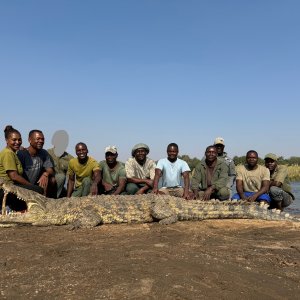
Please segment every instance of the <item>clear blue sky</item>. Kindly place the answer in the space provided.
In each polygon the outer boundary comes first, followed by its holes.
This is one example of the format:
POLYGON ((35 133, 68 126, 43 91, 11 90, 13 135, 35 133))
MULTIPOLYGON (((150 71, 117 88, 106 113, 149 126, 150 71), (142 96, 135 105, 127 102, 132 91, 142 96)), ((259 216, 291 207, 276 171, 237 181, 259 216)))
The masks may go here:
MULTIPOLYGON (((117 145, 119 152, 119 159, 126 160, 129 156, 133 145, 140 142, 148 144, 150 148, 150 157, 156 160, 165 156, 167 143, 174 142, 179 144, 181 154, 187 154, 193 157, 202 157, 206 146, 212 144, 215 137, 220 136, 225 139, 226 150, 231 157, 244 155, 249 149, 256 149, 261 157, 271 151, 286 158, 300 155, 300 128, 299 124, 300 94, 300 1, 296 0, 203 0, 122 0, 102 1, 50 0, 46 1, 0 0, 0 85, 1 113, 0 130, 9 124, 20 130, 23 136, 23 146, 28 146, 27 137, 29 130, 37 128, 43 130, 46 138, 45 148, 51 147, 51 137, 56 130, 64 129, 70 134, 69 153, 74 154, 75 143, 82 141, 87 144, 91 155, 99 160, 104 158, 104 148, 108 145, 117 145)), ((5 147, 5 141, 2 133, 1 148, 5 147)))

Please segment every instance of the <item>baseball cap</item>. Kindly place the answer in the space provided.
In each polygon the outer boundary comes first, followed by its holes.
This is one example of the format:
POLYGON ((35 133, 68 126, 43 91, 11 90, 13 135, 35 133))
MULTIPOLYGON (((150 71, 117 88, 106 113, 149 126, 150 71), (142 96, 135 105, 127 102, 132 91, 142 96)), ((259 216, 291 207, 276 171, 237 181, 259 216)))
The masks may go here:
POLYGON ((264 160, 265 158, 265 160, 269 158, 270 159, 274 160, 275 161, 279 160, 278 159, 277 155, 276 155, 272 153, 268 153, 267 155, 266 153, 264 160))
POLYGON ((105 153, 109 153, 108 152, 115 154, 117 153, 117 149, 116 146, 107 146, 105 149, 105 153))
POLYGON ((214 145, 220 144, 225 145, 224 139, 221 137, 217 137, 214 142, 214 145))

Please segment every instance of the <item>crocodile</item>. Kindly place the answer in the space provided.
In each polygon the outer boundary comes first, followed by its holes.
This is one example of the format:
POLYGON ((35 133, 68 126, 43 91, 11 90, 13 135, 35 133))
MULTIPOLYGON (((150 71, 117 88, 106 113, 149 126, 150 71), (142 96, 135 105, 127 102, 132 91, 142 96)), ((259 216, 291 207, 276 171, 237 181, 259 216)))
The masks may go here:
POLYGON ((161 224, 171 224, 177 221, 192 220, 219 219, 251 219, 278 220, 300 222, 300 219, 289 215, 289 214, 276 209, 270 210, 267 205, 261 205, 244 201, 230 200, 226 201, 212 200, 207 201, 195 200, 187 200, 180 198, 167 195, 157 195, 153 194, 139 195, 105 195, 51 199, 32 191, 17 186, 4 181, 0 178, 0 188, 4 193, 2 215, 0 215, 0 227, 7 227, 26 224, 39 226, 62 225, 70 225, 76 228, 81 227, 93 227, 101 224, 122 223, 141 223, 158 222, 161 224), (15 212, 5 214, 5 205, 6 199, 11 193, 20 200, 25 202, 27 208, 25 213, 15 212))

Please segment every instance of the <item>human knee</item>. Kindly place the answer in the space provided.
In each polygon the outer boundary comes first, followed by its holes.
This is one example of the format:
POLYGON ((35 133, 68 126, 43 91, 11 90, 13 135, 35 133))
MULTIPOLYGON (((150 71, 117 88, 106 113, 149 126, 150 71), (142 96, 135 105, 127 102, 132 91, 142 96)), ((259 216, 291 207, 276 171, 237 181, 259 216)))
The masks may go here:
POLYGON ((139 188, 136 184, 132 183, 128 183, 126 186, 126 192, 130 195, 132 195, 136 193, 139 189, 139 188))
POLYGON ((230 197, 230 190, 226 187, 224 187, 220 189, 217 193, 218 198, 221 200, 228 200, 230 197))
POLYGON ((276 186, 271 186, 269 192, 270 195, 276 195, 280 193, 282 189, 276 186))
POLYGON ((283 200, 282 193, 283 192, 281 188, 275 186, 271 186, 273 187, 270 187, 269 194, 272 199, 272 200, 277 201, 281 201, 283 200))
POLYGON ((82 186, 90 186, 92 183, 92 179, 89 177, 85 177, 82 181, 82 186))
POLYGON ((239 194, 237 193, 236 193, 232 195, 231 200, 241 200, 241 198, 239 194))
POLYGON ((259 196, 256 200, 256 202, 264 202, 270 204, 271 202, 271 197, 267 194, 263 194, 259 196))

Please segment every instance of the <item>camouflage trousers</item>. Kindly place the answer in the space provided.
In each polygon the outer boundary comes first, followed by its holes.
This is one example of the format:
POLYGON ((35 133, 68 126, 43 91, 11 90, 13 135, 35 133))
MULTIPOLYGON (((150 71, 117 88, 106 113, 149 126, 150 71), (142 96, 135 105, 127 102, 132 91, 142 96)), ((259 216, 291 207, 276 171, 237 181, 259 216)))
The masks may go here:
POLYGON ((272 201, 277 202, 281 202, 281 206, 284 207, 288 207, 293 201, 293 199, 291 195, 286 192, 282 189, 278 187, 274 186, 273 186, 270 188, 269 195, 272 201))

